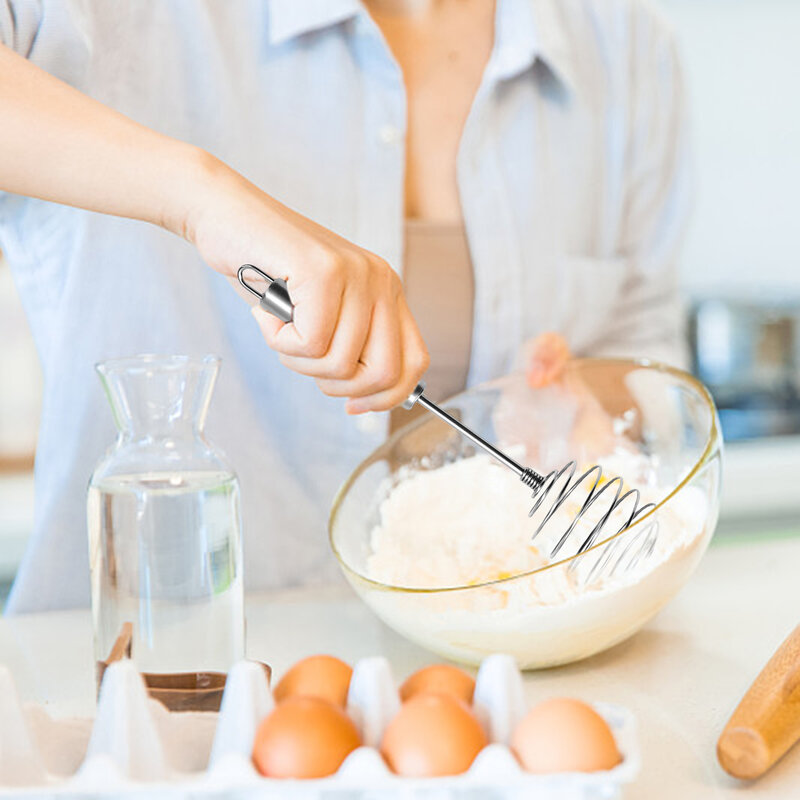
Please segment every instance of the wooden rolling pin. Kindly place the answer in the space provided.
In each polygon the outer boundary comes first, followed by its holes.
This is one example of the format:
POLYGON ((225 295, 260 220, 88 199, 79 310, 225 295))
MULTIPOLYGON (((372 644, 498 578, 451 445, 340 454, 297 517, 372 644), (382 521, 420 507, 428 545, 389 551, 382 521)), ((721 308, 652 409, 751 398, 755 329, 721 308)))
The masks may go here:
POLYGON ((780 759, 800 737, 800 626, 798 626, 781 645, 758 676, 734 712, 718 740, 717 754, 720 764, 729 774, 742 779, 758 778, 780 759))

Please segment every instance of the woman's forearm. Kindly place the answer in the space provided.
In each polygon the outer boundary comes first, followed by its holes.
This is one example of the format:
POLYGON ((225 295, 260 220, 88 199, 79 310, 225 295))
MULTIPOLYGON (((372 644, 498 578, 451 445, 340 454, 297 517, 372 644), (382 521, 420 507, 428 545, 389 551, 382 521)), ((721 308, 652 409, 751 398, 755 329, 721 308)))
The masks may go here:
POLYGON ((146 128, 48 74, 4 46, 0 47, 0 189, 95 211, 152 222, 182 234, 189 206, 215 160, 199 149, 146 128))
POLYGON ((231 278, 243 262, 266 266, 274 277, 286 279, 295 305, 293 324, 286 325, 262 312, 258 319, 267 343, 280 354, 285 366, 314 378, 325 394, 350 398, 350 412, 389 409, 406 398, 428 365, 428 354, 404 298, 398 277, 384 260, 289 209, 206 152, 146 128, 63 83, 0 44, 0 190, 155 223, 191 241, 208 265, 231 278))

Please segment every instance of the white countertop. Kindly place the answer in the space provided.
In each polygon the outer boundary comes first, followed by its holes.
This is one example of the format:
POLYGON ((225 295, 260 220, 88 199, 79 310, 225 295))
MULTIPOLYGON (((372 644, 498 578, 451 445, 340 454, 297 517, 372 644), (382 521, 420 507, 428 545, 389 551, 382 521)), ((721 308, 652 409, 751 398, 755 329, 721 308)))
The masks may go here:
MULTIPOLYGON (((712 546, 694 577, 677 598, 637 636, 607 652, 574 665, 526 674, 526 685, 530 702, 557 694, 624 704, 638 716, 643 762, 641 776, 625 797, 659 800, 663 798, 748 798, 800 796, 800 746, 790 753, 766 776, 749 787, 726 776, 715 762, 715 739, 748 685, 800 618, 800 587, 797 577, 800 560, 800 537, 754 543, 726 540, 712 546)), ((347 589, 319 591, 308 590, 251 596, 248 603, 248 656, 270 662, 278 676, 298 658, 316 652, 332 652, 350 661, 380 653, 389 659, 397 679, 435 658, 391 632, 347 589)), ((69 611, 0 619, 0 661, 11 668, 23 699, 45 703, 52 715, 91 715, 94 699, 90 614, 86 611, 69 611)))

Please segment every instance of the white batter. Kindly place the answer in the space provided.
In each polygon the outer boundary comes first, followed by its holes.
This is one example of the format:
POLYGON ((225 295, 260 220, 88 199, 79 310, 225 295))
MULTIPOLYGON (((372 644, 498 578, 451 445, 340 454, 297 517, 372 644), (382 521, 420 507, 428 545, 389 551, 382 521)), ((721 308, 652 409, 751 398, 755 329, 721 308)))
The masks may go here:
MULTIPOLYGON (((563 507, 533 542, 532 537, 538 523, 528 516, 532 503, 529 491, 511 471, 482 454, 445 465, 437 469, 413 472, 391 490, 379 509, 380 521, 372 533, 372 551, 367 563, 368 577, 381 583, 416 588, 435 588, 472 585, 504 578, 548 565, 552 548, 569 525, 585 497, 585 493, 563 507)), ((700 491, 688 488, 659 512, 658 529, 653 554, 613 573, 608 564, 600 581, 589 584, 594 591, 616 581, 635 582, 701 533, 706 513, 706 502, 700 491)), ((603 475, 622 475, 626 486, 640 489, 644 502, 658 502, 668 495, 670 488, 655 484, 653 468, 642 455, 621 451, 603 461, 603 475)), ((566 601, 582 591, 581 575, 555 568, 539 575, 529 586, 537 602, 554 603, 566 601)), ((593 519, 585 518, 555 560, 572 555, 599 516, 608 508, 609 502, 598 501, 593 519)), ((615 530, 613 517, 605 526, 600 542, 615 530)), ((596 559, 586 559, 587 570, 596 559)))

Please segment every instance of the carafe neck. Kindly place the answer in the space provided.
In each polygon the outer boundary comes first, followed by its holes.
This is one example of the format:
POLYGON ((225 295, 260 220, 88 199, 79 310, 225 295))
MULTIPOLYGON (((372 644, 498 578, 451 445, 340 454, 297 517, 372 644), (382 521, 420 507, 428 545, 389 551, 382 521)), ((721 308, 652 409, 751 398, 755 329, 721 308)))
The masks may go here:
POLYGON ((197 358, 185 356, 152 356, 148 355, 107 361, 96 366, 103 383, 121 439, 125 442, 148 441, 173 441, 202 434, 211 397, 219 368, 219 359, 212 356, 197 358))

